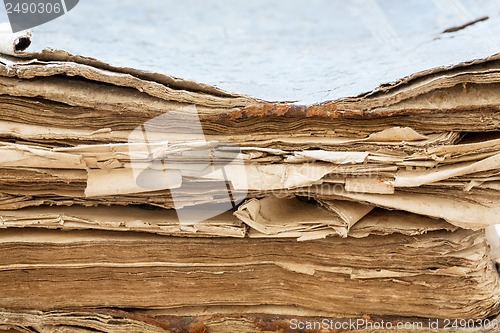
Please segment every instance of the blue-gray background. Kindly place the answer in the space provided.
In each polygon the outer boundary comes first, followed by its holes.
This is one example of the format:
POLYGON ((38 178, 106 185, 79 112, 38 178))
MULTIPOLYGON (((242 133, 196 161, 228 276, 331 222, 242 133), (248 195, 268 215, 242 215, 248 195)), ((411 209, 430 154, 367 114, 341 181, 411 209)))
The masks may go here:
MULTIPOLYGON (((34 42, 31 51, 47 47, 61 48, 76 53, 99 58, 114 64, 162 72, 175 76, 212 84, 227 90, 242 93, 269 100, 296 100, 302 103, 312 103, 369 91, 381 83, 392 81, 420 70, 487 56, 500 51, 500 0, 362 0, 348 1, 310 0, 306 1, 282 0, 235 1, 231 0, 82 0, 75 8, 62 17, 34 29, 34 42), (453 33, 442 34, 443 30, 488 15, 490 19, 453 33)), ((7 21, 6 12, 2 10, 0 20, 7 21)))

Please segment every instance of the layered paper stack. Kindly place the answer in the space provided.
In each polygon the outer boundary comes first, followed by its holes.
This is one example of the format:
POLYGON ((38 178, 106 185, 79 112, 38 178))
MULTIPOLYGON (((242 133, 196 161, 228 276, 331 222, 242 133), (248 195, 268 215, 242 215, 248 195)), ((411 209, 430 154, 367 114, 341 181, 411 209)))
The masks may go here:
MULTIPOLYGON (((267 101, 227 92, 208 85, 136 69, 117 67, 97 60, 50 49, 35 53, 14 53, 0 57, 0 240, 4 255, 0 260, 0 327, 28 332, 154 332, 184 331, 195 332, 293 330, 294 320, 313 322, 332 317, 338 322, 361 318, 367 321, 357 331, 379 332, 369 325, 380 320, 424 322, 438 318, 440 327, 446 330, 446 320, 477 319, 477 327, 458 327, 456 331, 475 331, 500 312, 500 286, 495 264, 498 240, 490 226, 500 221, 500 55, 420 72, 358 96, 309 105, 267 101)), ((481 331, 495 332, 496 325, 481 331)))

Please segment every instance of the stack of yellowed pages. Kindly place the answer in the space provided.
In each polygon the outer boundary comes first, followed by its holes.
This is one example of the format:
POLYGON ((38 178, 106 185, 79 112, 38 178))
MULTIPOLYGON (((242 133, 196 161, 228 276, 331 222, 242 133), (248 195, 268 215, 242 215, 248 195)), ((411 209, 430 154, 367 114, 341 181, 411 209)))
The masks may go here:
POLYGON ((104 62, 51 49, 35 53, 15 52, 15 42, 12 53, 0 56, 0 242, 4 254, 0 260, 0 328, 32 332, 184 332, 284 331, 339 327, 358 332, 380 332, 381 322, 400 332, 423 332, 451 327, 460 332, 497 332, 496 316, 500 311, 500 286, 496 266, 498 238, 490 226, 500 221, 500 55, 419 72, 358 96, 305 105, 288 102, 273 102, 228 92, 215 87, 162 74, 115 66, 104 62), (338 326, 353 320, 359 326, 338 326))

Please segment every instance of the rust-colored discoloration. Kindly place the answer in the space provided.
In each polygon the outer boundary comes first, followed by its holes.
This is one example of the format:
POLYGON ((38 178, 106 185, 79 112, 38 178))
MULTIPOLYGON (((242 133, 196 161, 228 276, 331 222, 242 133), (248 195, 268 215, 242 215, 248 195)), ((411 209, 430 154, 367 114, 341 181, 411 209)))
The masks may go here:
POLYGON ((154 318, 158 321, 163 325, 161 327, 165 329, 169 332, 176 333, 205 333, 209 332, 204 322, 210 317, 206 317, 200 316, 199 317, 171 316, 161 315, 154 318))
POLYGON ((285 103, 264 103, 262 104, 254 105, 243 108, 239 110, 229 112, 227 115, 230 120, 244 119, 248 118, 261 117, 273 117, 277 116, 292 117, 303 117, 307 112, 307 107, 303 105, 297 105, 285 103))
POLYGON ((264 103, 266 104, 253 105, 238 110, 234 110, 224 114, 225 115, 218 115, 213 118, 208 117, 216 121, 216 119, 234 121, 252 118, 280 117, 291 118, 312 118, 316 117, 323 118, 335 118, 340 117, 341 112, 337 112, 334 108, 315 106, 309 106, 280 103, 264 103))
POLYGON ((140 320, 156 326, 160 327, 164 329, 168 332, 175 333, 208 333, 207 328, 204 323, 203 317, 177 316, 171 316, 151 317, 143 315, 133 315, 130 319, 140 320))
MULTIPOLYGON (((432 114, 437 111, 434 109, 393 109, 379 108, 371 110, 364 110, 355 104, 351 105, 344 105, 341 107, 336 102, 329 102, 325 103, 307 106, 282 103, 267 103, 250 106, 240 109, 231 111, 227 113, 210 116, 204 116, 202 120, 219 121, 234 121, 243 120, 251 118, 264 118, 268 117, 277 118, 312 118, 337 119, 363 119, 384 118, 394 116, 406 116, 432 114)), ((477 112, 498 112, 500 109, 498 106, 485 106, 477 108, 477 112)), ((470 112, 470 106, 466 106, 445 110, 448 113, 470 112)))
POLYGON ((292 332, 290 322, 291 317, 287 316, 268 315, 263 314, 259 315, 252 315, 247 319, 251 319, 254 323, 256 327, 262 331, 274 331, 278 332, 278 331, 286 333, 292 332))

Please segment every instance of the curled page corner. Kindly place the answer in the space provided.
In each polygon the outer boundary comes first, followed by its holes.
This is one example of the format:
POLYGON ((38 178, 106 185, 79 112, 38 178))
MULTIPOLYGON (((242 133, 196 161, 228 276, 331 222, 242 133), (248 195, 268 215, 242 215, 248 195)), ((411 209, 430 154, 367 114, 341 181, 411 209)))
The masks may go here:
POLYGON ((14 56, 19 54, 26 50, 31 44, 31 40, 32 34, 31 30, 26 30, 15 33, 12 33, 11 26, 7 23, 0 23, 0 53, 3 54, 14 56))

